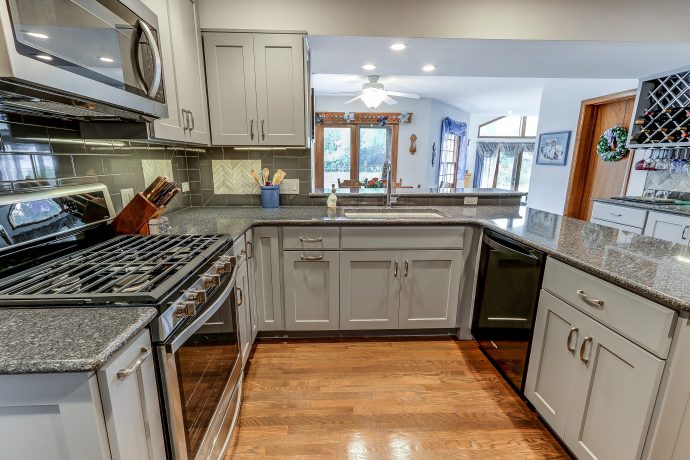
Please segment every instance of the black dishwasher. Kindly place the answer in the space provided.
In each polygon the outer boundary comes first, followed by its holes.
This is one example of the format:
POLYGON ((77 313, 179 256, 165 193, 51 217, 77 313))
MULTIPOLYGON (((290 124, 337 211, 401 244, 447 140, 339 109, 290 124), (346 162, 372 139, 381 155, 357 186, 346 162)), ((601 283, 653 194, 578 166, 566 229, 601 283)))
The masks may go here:
POLYGON ((509 382, 522 397, 539 294, 546 257, 544 253, 531 248, 500 234, 487 230, 482 238, 475 302, 471 331, 483 352, 508 382, 509 382))

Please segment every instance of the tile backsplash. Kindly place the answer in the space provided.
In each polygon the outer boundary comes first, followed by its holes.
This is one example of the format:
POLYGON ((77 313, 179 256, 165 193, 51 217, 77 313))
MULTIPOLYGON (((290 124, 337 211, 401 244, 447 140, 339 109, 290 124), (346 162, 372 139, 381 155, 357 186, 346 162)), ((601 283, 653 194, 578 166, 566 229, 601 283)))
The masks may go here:
POLYGON ((311 190, 311 162, 309 149, 246 149, 196 146, 192 145, 171 145, 155 142, 132 142, 116 140, 91 140, 82 138, 76 124, 21 116, 0 114, 0 193, 13 193, 29 189, 98 182, 103 183, 108 187, 115 206, 118 211, 122 208, 120 189, 132 188, 137 192, 141 191, 158 175, 171 175, 178 183, 189 182, 189 191, 178 195, 171 205, 171 209, 193 206, 243 205, 259 205, 258 189, 246 173, 251 169, 270 168, 271 174, 278 168, 285 170, 288 178, 300 180, 300 195, 281 195, 281 205, 313 205, 308 195, 311 190))

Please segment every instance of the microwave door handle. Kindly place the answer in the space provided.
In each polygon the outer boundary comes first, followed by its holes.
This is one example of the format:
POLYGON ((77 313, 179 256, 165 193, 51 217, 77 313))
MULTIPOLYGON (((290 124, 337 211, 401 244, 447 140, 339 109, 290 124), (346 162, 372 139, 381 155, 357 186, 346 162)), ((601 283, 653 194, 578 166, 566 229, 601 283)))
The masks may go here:
POLYGON ((158 45, 150 28, 144 21, 140 20, 139 19, 138 24, 146 37, 153 54, 154 64, 154 73, 152 81, 148 89, 148 98, 154 98, 159 90, 162 78, 162 63, 158 45))

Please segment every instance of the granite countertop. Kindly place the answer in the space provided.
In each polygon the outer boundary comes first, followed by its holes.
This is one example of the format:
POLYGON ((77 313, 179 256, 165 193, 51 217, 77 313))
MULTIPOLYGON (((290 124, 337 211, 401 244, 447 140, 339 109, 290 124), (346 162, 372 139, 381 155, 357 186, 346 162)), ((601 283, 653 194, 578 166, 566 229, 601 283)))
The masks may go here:
POLYGON ((224 207, 186 208, 169 215, 173 233, 206 234, 222 233, 237 237, 252 226, 301 225, 471 225, 492 229, 545 252, 550 256, 675 310, 690 311, 690 288, 687 281, 690 277, 690 247, 525 207, 511 206, 444 207, 434 206, 428 208, 442 211, 447 217, 434 219, 352 219, 343 215, 343 208, 338 208, 337 213, 330 215, 325 207, 285 207, 277 209, 264 209, 257 207, 224 207))
POLYGON ((156 309, 149 307, 119 308, 104 308, 6 309, 0 310, 0 374, 20 374, 86 372, 97 370, 105 363, 125 344, 143 329, 157 314, 156 309))
MULTIPOLYGON (((398 196, 419 197, 439 196, 444 197, 466 196, 489 197, 519 197, 526 196, 528 193, 504 189, 492 188, 393 188, 393 194, 398 196)), ((337 196, 376 197, 386 195, 386 188, 336 188, 337 196)), ((319 197, 328 196, 331 192, 331 187, 325 187, 308 194, 312 197, 319 197)))
POLYGON ((593 201, 615 205, 643 209, 658 212, 662 212, 672 214, 690 216, 690 205, 659 204, 624 201, 617 199, 606 199, 596 198, 591 201, 593 201))

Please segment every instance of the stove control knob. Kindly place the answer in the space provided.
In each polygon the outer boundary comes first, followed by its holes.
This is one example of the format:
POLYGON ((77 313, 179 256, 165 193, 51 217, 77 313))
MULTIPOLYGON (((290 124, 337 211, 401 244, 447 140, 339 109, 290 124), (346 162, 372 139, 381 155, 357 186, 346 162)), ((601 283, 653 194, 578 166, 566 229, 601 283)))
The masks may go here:
POLYGON ((216 271, 218 274, 227 273, 231 272, 233 264, 232 260, 233 259, 225 257, 221 257, 216 265, 216 271))
POLYGON ((201 289, 194 291, 190 296, 190 300, 194 300, 198 306, 199 303, 200 304, 205 303, 207 299, 206 292, 205 290, 201 289))
POLYGON ((176 318, 181 318, 194 316, 196 313, 196 303, 193 301, 186 301, 177 306, 173 316, 176 318))
POLYGON ((204 275, 202 279, 203 279, 203 287, 206 289, 210 289, 208 288, 219 286, 220 282, 220 277, 217 273, 212 275, 204 275))

